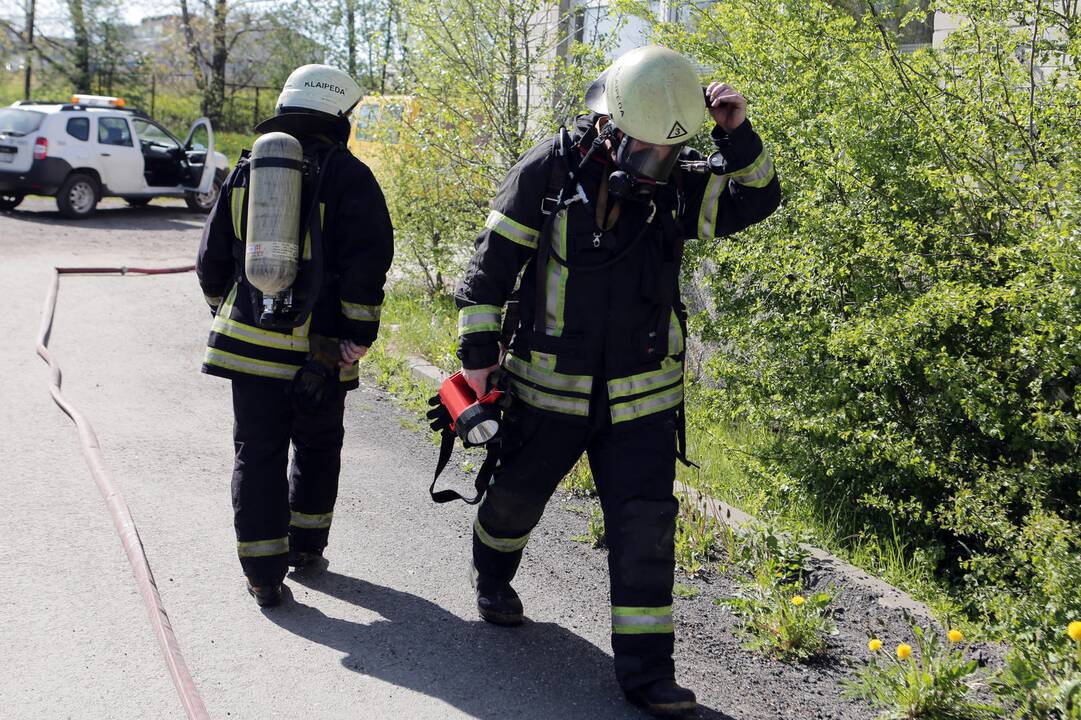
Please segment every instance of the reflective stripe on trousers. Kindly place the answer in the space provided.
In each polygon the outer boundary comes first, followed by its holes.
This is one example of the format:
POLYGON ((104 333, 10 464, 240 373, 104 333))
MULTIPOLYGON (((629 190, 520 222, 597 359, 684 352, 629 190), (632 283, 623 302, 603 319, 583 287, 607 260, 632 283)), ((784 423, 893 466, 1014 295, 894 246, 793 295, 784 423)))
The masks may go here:
POLYGON ((634 607, 612 606, 612 633, 616 635, 669 634, 674 632, 672 605, 660 607, 634 607))
POLYGON ((333 516, 333 512, 318 514, 308 514, 295 511, 291 511, 290 525, 294 527, 306 529, 325 529, 331 526, 333 516))
POLYGON ((474 529, 479 540, 486 546, 499 552, 508 553, 512 553, 524 549, 530 537, 529 533, 521 537, 515 538, 498 538, 491 535, 483 528, 478 518, 474 523, 474 529))
POLYGON ((263 540, 241 542, 237 542, 238 550, 239 557, 264 557, 288 553, 289 549, 289 537, 285 537, 263 540))

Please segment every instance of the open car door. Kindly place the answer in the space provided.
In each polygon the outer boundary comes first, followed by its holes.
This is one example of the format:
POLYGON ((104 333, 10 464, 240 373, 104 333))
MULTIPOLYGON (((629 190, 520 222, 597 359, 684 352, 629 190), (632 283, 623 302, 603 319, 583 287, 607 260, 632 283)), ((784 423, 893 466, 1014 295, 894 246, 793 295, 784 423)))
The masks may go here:
POLYGON ((214 165, 214 136, 210 120, 204 117, 195 121, 184 144, 184 149, 189 167, 189 173, 184 184, 185 189, 201 194, 209 193, 212 189, 216 169, 214 165))

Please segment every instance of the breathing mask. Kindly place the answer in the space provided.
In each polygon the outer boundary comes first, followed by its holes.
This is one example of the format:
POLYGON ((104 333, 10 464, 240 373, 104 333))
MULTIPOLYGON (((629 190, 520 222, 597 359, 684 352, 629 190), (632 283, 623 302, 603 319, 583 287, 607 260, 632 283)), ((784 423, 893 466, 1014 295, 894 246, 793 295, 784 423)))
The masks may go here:
POLYGON ((683 145, 656 145, 633 138, 623 133, 614 153, 614 158, 618 169, 609 176, 609 192, 617 197, 634 200, 649 201, 659 185, 666 184, 677 162, 683 145))

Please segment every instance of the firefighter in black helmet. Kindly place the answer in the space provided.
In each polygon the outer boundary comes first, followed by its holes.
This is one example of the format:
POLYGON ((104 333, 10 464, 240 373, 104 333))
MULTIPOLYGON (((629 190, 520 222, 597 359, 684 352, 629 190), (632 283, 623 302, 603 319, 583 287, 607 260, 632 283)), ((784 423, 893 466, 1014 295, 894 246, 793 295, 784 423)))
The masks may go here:
POLYGON ((349 113, 361 98, 360 88, 347 73, 325 65, 305 65, 291 73, 277 102, 275 115, 255 128, 260 133, 276 133, 280 144, 298 146, 304 159, 243 157, 226 182, 205 227, 196 265, 200 284, 214 316, 202 371, 232 380, 235 453, 232 492, 238 553, 249 591, 261 606, 279 604, 288 567, 320 562, 332 522, 340 469, 345 392, 358 386, 358 361, 376 338, 384 294, 383 287, 393 254, 392 226, 383 195, 370 170, 344 147, 350 132, 349 113), (280 256, 289 268, 299 267, 294 285, 283 295, 293 308, 279 319, 274 298, 262 295, 250 268, 255 257, 264 263, 280 256), (250 197, 261 192, 251 181, 261 165, 270 171, 303 173, 303 182, 290 188, 268 186, 267 198, 250 197), (300 228, 292 246, 268 242, 246 231, 257 219, 262 229, 300 228), (298 205, 299 213, 276 215, 289 202, 298 205), (289 445, 295 450, 290 468, 289 445))
POLYGON ((594 114, 580 117, 573 131, 542 142, 521 158, 500 187, 466 273, 456 290, 463 374, 479 395, 488 387, 488 375, 499 366, 502 312, 514 292, 518 317, 508 351, 501 361, 515 403, 507 413, 498 466, 473 526, 473 573, 480 616, 497 625, 517 625, 523 621, 523 605, 510 584, 533 529, 555 487, 583 454, 587 453, 604 513, 611 585, 612 640, 617 678, 628 699, 657 715, 684 715, 696 708, 695 695, 674 681, 672 596, 676 503, 673 492, 676 459, 682 457, 683 365, 687 316, 677 288, 683 239, 696 237, 704 241, 739 231, 769 216, 780 203, 780 188, 771 160, 746 117, 744 98, 728 86, 713 82, 704 93, 692 63, 673 51, 654 46, 636 49, 619 58, 592 86, 585 100, 594 114), (707 106, 716 124, 711 134, 719 151, 709 162, 713 173, 691 174, 677 166, 703 158, 683 146, 700 127, 707 106))

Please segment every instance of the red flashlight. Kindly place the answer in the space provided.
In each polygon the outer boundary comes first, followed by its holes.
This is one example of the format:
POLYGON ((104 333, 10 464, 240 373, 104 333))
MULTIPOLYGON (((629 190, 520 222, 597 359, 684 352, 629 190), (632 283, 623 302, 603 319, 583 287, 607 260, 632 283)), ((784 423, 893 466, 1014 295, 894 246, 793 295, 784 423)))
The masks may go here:
POLYGON ((451 428, 465 441, 473 445, 484 445, 497 434, 500 426, 500 412, 496 404, 503 394, 500 390, 493 388, 485 395, 478 398, 461 373, 457 372, 444 381, 439 390, 439 399, 451 416, 451 428))

